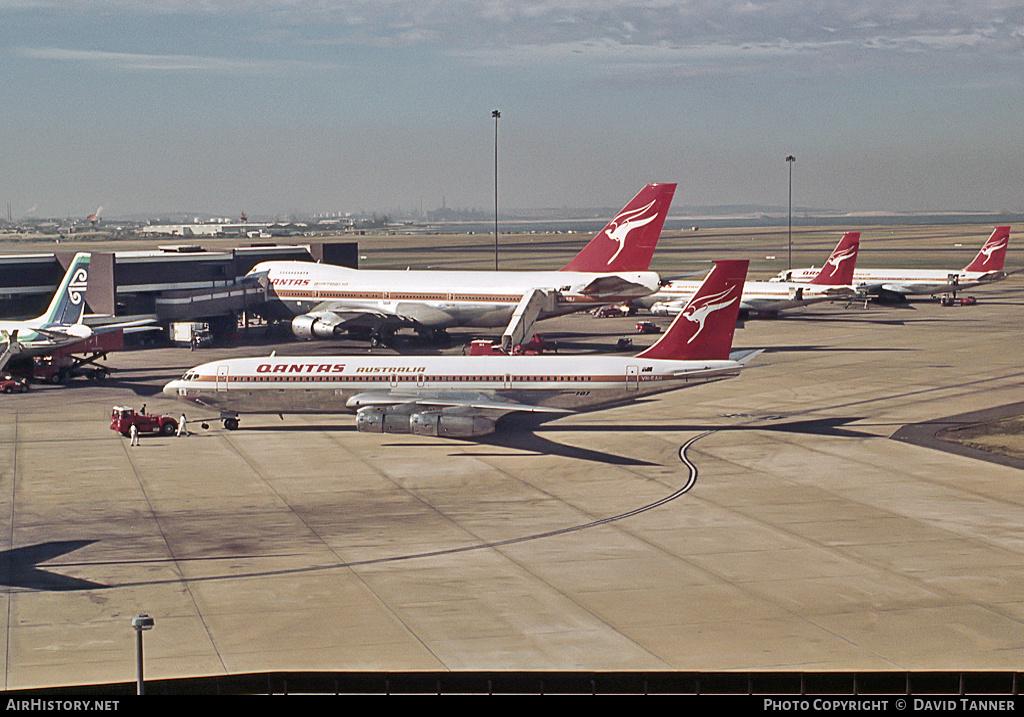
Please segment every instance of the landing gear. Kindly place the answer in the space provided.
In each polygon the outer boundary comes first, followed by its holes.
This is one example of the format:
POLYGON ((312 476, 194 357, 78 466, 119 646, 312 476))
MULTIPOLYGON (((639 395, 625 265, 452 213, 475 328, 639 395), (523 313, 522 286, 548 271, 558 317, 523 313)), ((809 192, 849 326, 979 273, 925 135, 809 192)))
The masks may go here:
POLYGON ((223 425, 225 429, 230 431, 237 430, 239 426, 239 422, 237 417, 223 417, 223 425))
POLYGON ((370 336, 370 344, 371 348, 375 348, 388 347, 394 344, 395 331, 373 331, 370 336))
POLYGON ((451 337, 445 329, 441 328, 432 328, 430 329, 423 329, 418 331, 418 336, 420 343, 428 345, 438 345, 445 346, 449 345, 451 341, 451 337))

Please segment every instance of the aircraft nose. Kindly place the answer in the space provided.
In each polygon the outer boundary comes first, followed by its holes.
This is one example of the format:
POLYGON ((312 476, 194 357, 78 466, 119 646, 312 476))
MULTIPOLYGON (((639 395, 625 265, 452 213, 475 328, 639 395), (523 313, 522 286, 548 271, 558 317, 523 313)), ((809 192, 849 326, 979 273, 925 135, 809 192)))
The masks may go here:
POLYGON ((170 382, 165 385, 162 391, 163 395, 172 398, 177 398, 178 394, 178 389, 182 382, 179 380, 175 380, 170 382))

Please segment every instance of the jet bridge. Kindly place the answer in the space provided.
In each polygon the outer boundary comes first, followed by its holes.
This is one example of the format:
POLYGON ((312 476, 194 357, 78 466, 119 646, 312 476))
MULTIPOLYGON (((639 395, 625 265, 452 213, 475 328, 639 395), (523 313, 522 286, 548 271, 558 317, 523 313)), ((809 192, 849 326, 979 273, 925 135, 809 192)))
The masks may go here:
POLYGON ((192 319, 196 317, 219 316, 230 313, 250 310, 263 304, 266 299, 266 283, 245 281, 229 286, 191 290, 181 290, 165 292, 155 300, 156 316, 162 321, 174 321, 192 319))
POLYGON ((510 352, 513 346, 520 344, 531 334, 534 325, 542 311, 553 312, 556 308, 558 293, 555 289, 542 289, 534 288, 524 295, 513 313, 511 320, 502 337, 502 347, 506 352, 510 352))

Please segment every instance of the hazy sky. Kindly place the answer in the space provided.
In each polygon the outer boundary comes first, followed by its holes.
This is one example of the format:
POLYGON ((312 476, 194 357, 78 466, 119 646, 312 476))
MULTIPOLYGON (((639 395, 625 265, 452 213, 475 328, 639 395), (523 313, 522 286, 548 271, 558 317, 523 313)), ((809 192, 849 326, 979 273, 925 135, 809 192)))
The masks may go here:
POLYGON ((176 211, 258 215, 401 208, 493 207, 494 109, 499 109, 500 206, 507 208, 621 206, 647 181, 677 181, 675 206, 747 203, 786 205, 788 154, 794 154, 794 202, 799 205, 850 210, 1024 210, 1024 4, 1000 0, 809 0, 677 2, 442 0, 0 0, 1 199, 18 216, 84 216, 102 205, 104 217, 176 211))

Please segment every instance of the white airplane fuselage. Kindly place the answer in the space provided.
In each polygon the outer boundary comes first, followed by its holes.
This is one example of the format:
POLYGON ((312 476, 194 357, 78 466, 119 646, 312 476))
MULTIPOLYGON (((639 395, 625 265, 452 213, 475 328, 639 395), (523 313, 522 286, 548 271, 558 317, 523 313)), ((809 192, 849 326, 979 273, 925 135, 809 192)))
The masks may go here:
POLYGON ((44 323, 36 321, 0 321, 0 336, 8 337, 17 332, 16 339, 23 349, 22 353, 29 355, 37 355, 51 352, 57 348, 81 342, 90 337, 93 333, 90 327, 83 324, 77 324, 54 326, 47 327, 44 323))
POLYGON ((497 420, 508 413, 559 413, 600 408, 653 394, 734 377, 754 354, 734 355, 731 349, 741 290, 748 264, 747 260, 728 260, 717 263, 687 308, 680 313, 657 342, 636 356, 376 356, 288 357, 276 355, 215 361, 194 368, 164 387, 164 395, 220 411, 226 429, 238 428, 238 413, 356 413, 357 431, 459 437, 479 436, 494 432, 497 420))
POLYGON ((304 262, 268 262, 256 266, 250 273, 254 275, 266 272, 269 280, 269 302, 285 310, 284 317, 293 317, 316 311, 365 312, 407 319, 411 322, 438 328, 457 326, 494 328, 505 326, 525 294, 535 289, 552 292, 553 297, 539 314, 542 319, 650 294, 658 289, 659 278, 656 272, 587 273, 554 271, 526 272, 361 270, 304 262))
POLYGON ((181 379, 166 384, 164 395, 228 413, 354 413, 366 407, 415 403, 417 412, 438 409, 479 412, 495 419, 508 412, 550 409, 554 412, 587 410, 620 403, 635 398, 738 376, 743 364, 733 360, 709 360, 689 361, 645 359, 637 357, 503 356, 428 356, 406 357, 376 356, 298 357, 275 356, 214 361, 189 370, 181 379))
MULTIPOLYGON (((755 281, 746 281, 744 285, 740 306, 740 310, 753 311, 774 312, 854 295, 853 287, 842 287, 793 282, 755 281)), ((700 285, 700 281, 678 280, 668 283, 657 292, 636 302, 660 313, 664 311, 670 313, 680 310, 692 297, 700 285)))
MULTIPOLYGON (((855 269, 853 280, 853 285, 860 291, 870 292, 884 289, 895 293, 917 295, 942 293, 977 286, 1004 278, 1004 273, 1000 271, 986 272, 967 271, 962 269, 953 271, 906 269, 866 269, 855 269)), ((790 273, 790 282, 771 282, 774 283, 800 283, 808 281, 817 274, 817 269, 808 268, 794 271, 790 273)))

